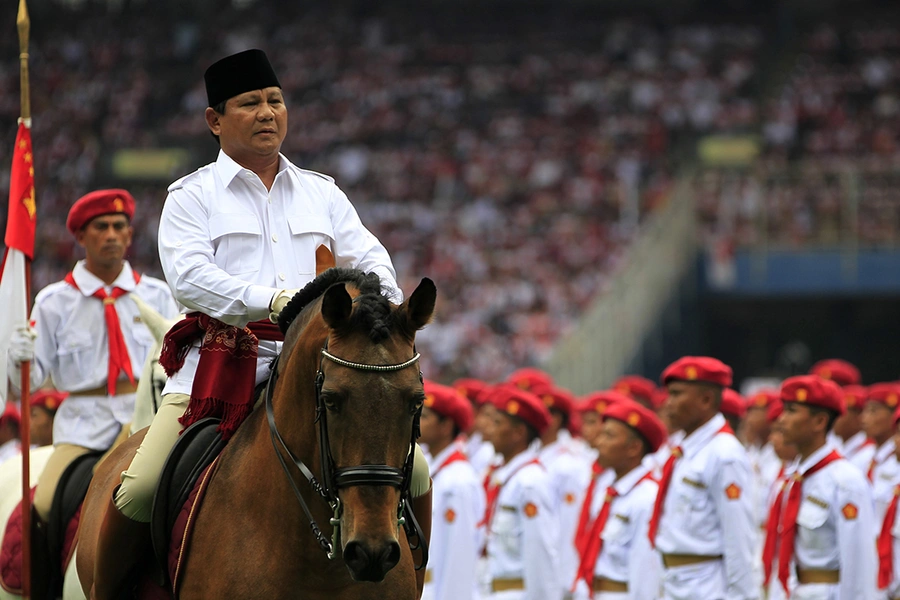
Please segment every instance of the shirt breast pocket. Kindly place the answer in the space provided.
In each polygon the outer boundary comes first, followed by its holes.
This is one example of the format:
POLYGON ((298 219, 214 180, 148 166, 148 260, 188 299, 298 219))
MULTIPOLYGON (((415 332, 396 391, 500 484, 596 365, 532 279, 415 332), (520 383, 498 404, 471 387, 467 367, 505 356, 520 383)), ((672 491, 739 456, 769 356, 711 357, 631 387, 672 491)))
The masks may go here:
POLYGON ((210 236, 213 241, 215 249, 215 261, 217 265, 231 275, 239 275, 258 271, 260 267, 263 249, 262 244, 262 231, 257 217, 252 214, 228 214, 214 214, 210 219, 209 224, 210 236))
POLYGON ((828 509, 805 498, 801 504, 797 517, 797 525, 806 529, 813 531, 820 529, 826 522, 828 518, 828 509))
POLYGON ((95 367, 95 342, 87 332, 79 331, 71 331, 60 336, 57 352, 61 372, 71 373, 81 373, 89 378, 95 367))
POLYGON ((324 245, 333 251, 334 232, 331 221, 326 215, 309 213, 304 214, 288 216, 288 222, 291 233, 291 241, 300 274, 316 276, 316 251, 319 246, 324 245))
POLYGON ((498 507, 493 519, 491 530, 491 535, 495 537, 504 553, 511 556, 517 557, 521 555, 519 535, 518 518, 517 512, 513 509, 504 507, 498 507))
POLYGON ((700 481, 699 476, 692 476, 688 475, 678 488, 679 516, 698 536, 705 539, 715 520, 710 518, 710 507, 711 501, 708 488, 700 481))

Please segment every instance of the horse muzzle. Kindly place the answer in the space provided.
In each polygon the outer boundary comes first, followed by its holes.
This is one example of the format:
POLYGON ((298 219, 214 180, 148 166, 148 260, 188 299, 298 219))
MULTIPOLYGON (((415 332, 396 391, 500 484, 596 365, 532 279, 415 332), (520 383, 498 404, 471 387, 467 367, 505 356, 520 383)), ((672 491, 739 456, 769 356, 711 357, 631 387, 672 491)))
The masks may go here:
POLYGON ((401 556, 400 544, 395 540, 388 540, 379 544, 375 544, 362 540, 350 540, 343 549, 343 557, 353 579, 357 581, 379 582, 383 580, 388 571, 397 565, 401 556))

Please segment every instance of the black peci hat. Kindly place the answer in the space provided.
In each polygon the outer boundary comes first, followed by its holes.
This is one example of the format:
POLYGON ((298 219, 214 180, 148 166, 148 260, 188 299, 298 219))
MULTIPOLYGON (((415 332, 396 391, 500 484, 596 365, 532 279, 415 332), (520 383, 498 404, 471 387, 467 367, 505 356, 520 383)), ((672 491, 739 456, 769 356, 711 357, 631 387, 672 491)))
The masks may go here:
POLYGON ((258 49, 251 49, 220 59, 207 69, 204 76, 208 99, 208 105, 212 107, 237 95, 253 90, 263 89, 269 87, 281 87, 277 77, 265 53, 258 49))

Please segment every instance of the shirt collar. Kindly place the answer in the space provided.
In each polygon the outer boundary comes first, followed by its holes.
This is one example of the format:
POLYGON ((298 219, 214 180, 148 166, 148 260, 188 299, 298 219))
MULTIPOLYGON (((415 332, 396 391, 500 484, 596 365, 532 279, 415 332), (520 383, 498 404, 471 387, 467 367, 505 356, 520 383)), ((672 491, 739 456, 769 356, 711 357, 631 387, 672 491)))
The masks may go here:
POLYGON ((462 449, 458 441, 454 441, 441 451, 438 455, 433 457, 430 465, 432 469, 436 469, 451 455, 455 452, 462 449))
POLYGON ((703 448, 716 435, 726 422, 721 413, 717 413, 716 415, 689 435, 684 438, 680 445, 685 456, 693 456, 703 448))
MULTIPOLYGON (((797 471, 802 474, 819 462, 832 452, 835 448, 831 443, 826 441, 825 445, 814 452, 808 457, 798 464, 797 471)), ((794 461, 796 462, 800 461, 799 457, 794 461)))
MULTIPOLYGON (((80 260, 76 264, 72 272, 75 282, 82 294, 88 297, 93 296, 101 287, 105 287, 104 282, 86 268, 86 260, 80 260)), ((134 274, 128 261, 124 261, 122 270, 110 287, 118 287, 129 292, 133 292, 135 288, 134 274)))
POLYGON ((494 480, 505 484, 514 472, 526 463, 536 458, 537 454, 533 447, 530 447, 514 457, 507 463, 498 468, 494 475, 494 480))
MULTIPOLYGON (((236 177, 246 169, 225 153, 220 149, 215 163, 216 169, 223 186, 227 188, 236 177)), ((294 165, 284 156, 279 152, 279 168, 276 177, 289 167, 294 165)))
POLYGON ((893 436, 886 441, 886 442, 876 449, 875 455, 874 457, 877 463, 880 463, 886 460, 891 455, 895 452, 895 444, 893 436))
POLYGON ((616 481, 612 486, 616 491, 619 496, 626 496, 650 470, 642 464, 636 467, 616 481))
POLYGON ((865 432, 861 431, 849 438, 844 445, 845 451, 855 451, 859 449, 866 443, 867 439, 865 432))

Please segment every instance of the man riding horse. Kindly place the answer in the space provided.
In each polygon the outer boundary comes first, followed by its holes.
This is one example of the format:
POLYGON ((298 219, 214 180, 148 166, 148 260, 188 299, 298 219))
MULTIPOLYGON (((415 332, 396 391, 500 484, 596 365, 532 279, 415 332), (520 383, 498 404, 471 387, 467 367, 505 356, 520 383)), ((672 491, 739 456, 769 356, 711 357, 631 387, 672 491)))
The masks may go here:
MULTIPOLYGON (((206 416, 220 416, 222 436, 229 437, 253 408, 253 389, 268 377, 270 364, 281 348, 281 333, 271 325, 296 292, 328 267, 346 266, 377 274, 396 303, 402 299, 390 257, 378 240, 364 227, 351 203, 330 177, 296 167, 279 152, 287 131, 287 110, 281 86, 264 52, 250 49, 215 62, 204 74, 209 104, 204 116, 211 132, 221 145, 217 160, 172 184, 161 216, 158 243, 163 272, 188 320, 167 338, 160 363, 171 366, 162 404, 129 468, 123 472, 99 533, 92 598, 114 598, 137 560, 136 553, 148 534, 153 495, 165 460, 183 428, 206 416)), ((430 524, 430 478, 418 446, 410 489, 418 517, 430 524)))
MULTIPOLYGON (((162 314, 174 317, 178 312, 166 282, 136 273, 124 257, 132 241, 135 200, 125 189, 96 190, 77 200, 68 213, 66 226, 87 254, 63 280, 47 286, 37 294, 31 316, 31 325, 14 332, 8 354, 10 383, 17 389, 21 381, 20 363, 31 361, 31 387, 36 390, 48 377, 57 390, 69 392, 68 400, 60 406, 53 424, 54 451, 38 480, 34 498, 34 535, 41 536, 48 518, 59 478, 74 460, 90 451, 105 451, 112 445, 133 413, 137 379, 153 343, 153 336, 141 322, 138 307, 128 294, 136 294, 162 314)), ((43 578, 39 568, 49 561, 35 556, 33 572, 35 582, 43 578)))

